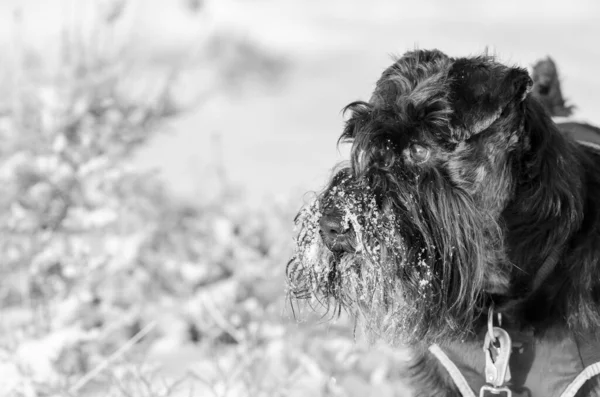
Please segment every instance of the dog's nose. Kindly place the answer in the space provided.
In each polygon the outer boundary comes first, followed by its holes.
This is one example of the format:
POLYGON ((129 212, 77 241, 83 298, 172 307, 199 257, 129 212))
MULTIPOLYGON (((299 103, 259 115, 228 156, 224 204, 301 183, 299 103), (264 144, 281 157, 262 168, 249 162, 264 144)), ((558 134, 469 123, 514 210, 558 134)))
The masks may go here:
POLYGON ((349 239, 349 235, 350 229, 344 225, 342 217, 334 213, 324 213, 319 222, 320 229, 322 238, 326 246, 333 251, 351 251, 351 245, 349 239))
POLYGON ((344 233, 344 226, 341 218, 331 214, 325 214, 321 217, 320 222, 320 229, 326 236, 334 238, 344 233))

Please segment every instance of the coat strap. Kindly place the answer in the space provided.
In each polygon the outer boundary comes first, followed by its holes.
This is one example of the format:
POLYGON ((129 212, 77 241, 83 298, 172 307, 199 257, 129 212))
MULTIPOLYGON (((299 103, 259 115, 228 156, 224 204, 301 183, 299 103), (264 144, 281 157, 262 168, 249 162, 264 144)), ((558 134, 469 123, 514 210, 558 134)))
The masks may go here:
POLYGON ((452 361, 443 351, 437 344, 434 344, 429 347, 429 350, 438 360, 445 368, 448 372, 461 393, 463 397, 476 397, 464 376, 452 361))
POLYGON ((590 365, 585 368, 569 385, 561 395, 561 397, 574 397, 581 387, 589 380, 600 373, 600 361, 590 365))

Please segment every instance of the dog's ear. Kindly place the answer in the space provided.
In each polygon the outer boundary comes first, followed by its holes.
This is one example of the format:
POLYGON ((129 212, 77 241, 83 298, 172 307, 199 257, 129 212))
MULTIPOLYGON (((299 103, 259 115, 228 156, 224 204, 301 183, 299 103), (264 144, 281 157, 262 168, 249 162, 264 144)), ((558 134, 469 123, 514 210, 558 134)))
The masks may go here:
POLYGON ((462 139, 487 129, 500 116, 502 112, 510 103, 523 101, 531 90, 533 82, 526 69, 510 67, 494 62, 490 62, 489 57, 479 57, 477 58, 460 58, 453 63, 449 71, 450 96, 449 97, 453 111, 451 122, 453 129, 461 131, 462 139))

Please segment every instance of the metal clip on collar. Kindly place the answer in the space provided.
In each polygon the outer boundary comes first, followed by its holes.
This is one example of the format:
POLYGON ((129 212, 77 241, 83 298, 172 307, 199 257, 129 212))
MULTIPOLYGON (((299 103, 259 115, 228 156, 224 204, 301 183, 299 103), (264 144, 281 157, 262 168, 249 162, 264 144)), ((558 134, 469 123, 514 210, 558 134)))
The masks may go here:
POLYGON ((512 391, 505 385, 511 378, 509 366, 509 362, 512 346, 511 339, 508 333, 504 329, 500 328, 501 322, 501 316, 498 312, 498 327, 493 327, 493 306, 489 309, 488 322, 488 331, 486 334, 483 348, 485 356, 485 377, 488 384, 483 386, 480 390, 480 397, 512 397, 512 391))

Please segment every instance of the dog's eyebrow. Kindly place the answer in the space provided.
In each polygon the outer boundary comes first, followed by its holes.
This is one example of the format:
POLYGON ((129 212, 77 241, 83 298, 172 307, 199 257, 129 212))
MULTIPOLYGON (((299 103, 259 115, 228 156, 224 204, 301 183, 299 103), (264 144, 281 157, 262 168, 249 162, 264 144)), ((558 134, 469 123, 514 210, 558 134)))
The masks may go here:
POLYGON ((339 139, 338 140, 338 144, 345 142, 351 141, 355 136, 357 125, 361 124, 361 120, 365 119, 367 117, 372 113, 373 109, 373 105, 367 102, 361 101, 356 101, 349 104, 343 108, 342 113, 344 116, 349 110, 352 114, 351 117, 346 121, 344 129, 339 139))
POLYGON ((373 107, 373 105, 367 102, 363 101, 355 101, 345 106, 342 111, 342 115, 344 115, 349 111, 353 113, 367 113, 372 111, 373 107))

